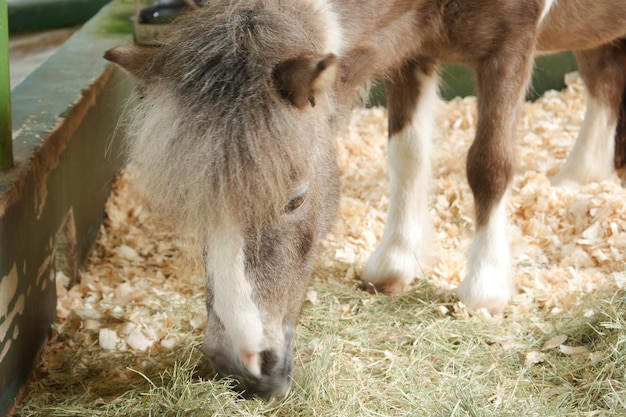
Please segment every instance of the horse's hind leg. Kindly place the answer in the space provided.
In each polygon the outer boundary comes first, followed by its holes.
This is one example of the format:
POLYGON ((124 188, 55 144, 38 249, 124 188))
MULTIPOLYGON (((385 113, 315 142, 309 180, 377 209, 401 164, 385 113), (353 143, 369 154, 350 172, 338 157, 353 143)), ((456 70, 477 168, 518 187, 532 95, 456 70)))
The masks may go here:
POLYGON ((587 107, 585 117, 575 144, 559 174, 552 179, 552 184, 560 186, 573 186, 605 178, 612 172, 613 168, 622 169, 626 164, 626 89, 626 39, 596 49, 576 52, 576 56, 579 66, 579 71, 588 91, 587 107))
POLYGON ((428 210, 428 196, 431 172, 430 151, 434 127, 435 115, 439 101, 437 84, 438 80, 435 63, 430 61, 411 61, 386 81, 389 116, 389 131, 388 156, 390 175, 390 200, 387 218, 380 244, 370 258, 362 277, 366 288, 370 291, 377 291, 389 294, 396 293, 412 282, 419 271, 427 250, 432 231, 428 210))
POLYGON ((620 54, 621 60, 617 63, 622 70, 622 85, 621 96, 619 100, 619 104, 617 110, 617 120, 614 144, 614 166, 622 180, 622 181, 626 180, 626 39, 622 39, 620 45, 620 54))
MULTIPOLYGON (((624 181, 626 181, 626 86, 625 86, 621 99, 618 111, 618 120, 616 128, 615 139, 614 144, 615 148, 614 155, 614 165, 620 178, 624 181)), ((625 70, 626 72, 626 65, 625 70)))

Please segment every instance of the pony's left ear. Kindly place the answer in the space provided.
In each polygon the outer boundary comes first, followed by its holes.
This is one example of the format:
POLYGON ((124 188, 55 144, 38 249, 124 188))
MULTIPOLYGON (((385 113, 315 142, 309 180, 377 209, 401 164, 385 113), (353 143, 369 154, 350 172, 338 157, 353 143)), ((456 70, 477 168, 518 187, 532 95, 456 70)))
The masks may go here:
POLYGON ((274 69, 273 76, 276 87, 281 96, 290 102, 295 106, 302 109, 308 105, 315 106, 315 97, 330 88, 335 81, 337 73, 338 63, 338 57, 331 53, 326 55, 311 57, 305 57, 290 59, 279 64, 274 69))
POLYGON ((124 44, 110 49, 105 52, 104 58, 122 67, 139 80, 145 78, 147 72, 152 66, 152 59, 158 48, 150 46, 141 46, 133 44, 124 44))

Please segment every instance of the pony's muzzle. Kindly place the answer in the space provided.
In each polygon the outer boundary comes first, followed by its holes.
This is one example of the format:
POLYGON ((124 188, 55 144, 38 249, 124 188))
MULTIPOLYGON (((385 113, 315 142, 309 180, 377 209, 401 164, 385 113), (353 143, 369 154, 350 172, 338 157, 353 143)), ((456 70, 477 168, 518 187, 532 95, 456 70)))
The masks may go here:
POLYGON ((273 350, 266 350, 256 354, 240 353, 236 358, 231 360, 229 355, 219 352, 204 352, 216 372, 224 376, 234 376, 240 383, 233 388, 247 398, 255 396, 263 398, 282 397, 287 395, 291 387, 293 370, 293 362, 292 349, 285 351, 277 352, 273 350))
POLYGON ((242 393, 246 397, 258 396, 264 398, 274 397, 276 396, 283 397, 287 395, 290 389, 292 381, 293 361, 291 352, 287 352, 282 356, 273 351, 269 350, 265 350, 259 354, 260 373, 253 374, 248 368, 245 368, 241 376, 241 383, 238 388, 242 393))

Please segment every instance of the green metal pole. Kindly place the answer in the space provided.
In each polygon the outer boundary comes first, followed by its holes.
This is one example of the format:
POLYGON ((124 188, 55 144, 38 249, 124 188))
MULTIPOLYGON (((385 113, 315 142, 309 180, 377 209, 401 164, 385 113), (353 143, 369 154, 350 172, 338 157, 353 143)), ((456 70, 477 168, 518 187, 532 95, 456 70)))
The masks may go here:
POLYGON ((8 13, 7 0, 0 0, 0 169, 7 169, 13 166, 13 160, 12 137, 10 84, 9 61, 8 17, 8 13))

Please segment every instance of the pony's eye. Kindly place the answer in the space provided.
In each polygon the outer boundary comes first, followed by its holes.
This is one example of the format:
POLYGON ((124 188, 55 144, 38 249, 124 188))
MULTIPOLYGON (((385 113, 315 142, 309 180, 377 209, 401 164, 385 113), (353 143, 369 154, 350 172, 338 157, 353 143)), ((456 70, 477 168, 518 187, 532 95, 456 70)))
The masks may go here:
POLYGON ((306 198, 306 192, 305 194, 292 198, 285 207, 285 211, 287 212, 291 212, 295 210, 301 206, 304 202, 306 198))
POLYGON ((292 212, 297 209, 303 204, 306 199, 307 193, 307 188, 309 188, 306 185, 299 187, 286 205, 284 209, 286 213, 292 212))

